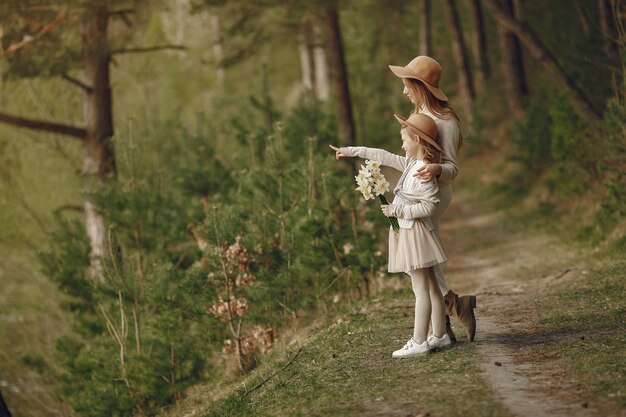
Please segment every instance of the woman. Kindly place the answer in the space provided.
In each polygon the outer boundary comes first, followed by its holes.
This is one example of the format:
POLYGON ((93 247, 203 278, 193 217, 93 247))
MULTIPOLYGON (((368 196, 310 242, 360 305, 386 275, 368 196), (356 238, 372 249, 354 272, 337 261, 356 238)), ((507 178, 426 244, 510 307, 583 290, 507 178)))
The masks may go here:
MULTIPOLYGON (((439 87, 441 75, 441 66, 436 60, 427 56, 417 56, 406 67, 389 65, 392 72, 403 80, 404 86, 404 92, 415 106, 415 113, 422 113, 432 117, 437 126, 439 139, 442 148, 441 163, 430 163, 421 167, 415 175, 425 182, 429 181, 433 178, 437 178, 439 189, 438 197, 440 202, 431 216, 437 235, 439 234, 439 221, 441 216, 450 204, 452 197, 452 190, 451 183, 458 174, 456 155, 462 145, 463 141, 459 125, 459 119, 454 111, 448 104, 448 98, 439 87)), ((459 296, 450 290, 441 265, 437 265, 434 269, 436 280, 443 295, 446 306, 446 326, 448 334, 453 343, 457 341, 449 324, 449 316, 457 317, 466 329, 470 341, 474 340, 476 325, 474 313, 476 302, 476 296, 459 296)))

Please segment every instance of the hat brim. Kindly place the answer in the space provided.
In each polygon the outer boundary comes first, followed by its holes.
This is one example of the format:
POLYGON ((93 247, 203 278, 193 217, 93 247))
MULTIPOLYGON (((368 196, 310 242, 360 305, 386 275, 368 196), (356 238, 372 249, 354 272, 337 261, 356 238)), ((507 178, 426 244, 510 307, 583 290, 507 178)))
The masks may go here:
POLYGON ((448 101, 447 95, 439 88, 422 79, 410 69, 406 67, 389 65, 390 70, 397 76, 400 78, 407 78, 416 79, 422 81, 426 87, 430 90, 433 95, 440 100, 444 101, 448 101))
POLYGON ((407 122, 406 119, 399 115, 395 114, 394 115, 394 116, 400 124, 404 127, 410 127, 419 133, 419 135, 423 137, 437 149, 441 152, 443 150, 433 137, 423 131, 414 125, 407 122))

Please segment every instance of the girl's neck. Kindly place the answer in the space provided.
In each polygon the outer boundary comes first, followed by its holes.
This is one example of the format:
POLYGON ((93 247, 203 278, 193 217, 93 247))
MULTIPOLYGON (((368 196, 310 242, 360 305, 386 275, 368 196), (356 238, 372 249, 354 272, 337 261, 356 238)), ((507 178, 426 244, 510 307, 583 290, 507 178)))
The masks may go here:
POLYGON ((406 154, 407 157, 416 159, 420 160, 424 160, 425 154, 423 148, 420 147, 415 154, 406 154))

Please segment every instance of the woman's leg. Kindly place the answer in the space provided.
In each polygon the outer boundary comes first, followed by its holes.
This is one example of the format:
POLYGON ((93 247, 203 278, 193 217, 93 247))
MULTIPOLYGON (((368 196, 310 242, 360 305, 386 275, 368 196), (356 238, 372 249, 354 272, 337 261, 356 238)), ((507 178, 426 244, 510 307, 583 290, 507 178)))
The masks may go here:
POLYGON ((431 312, 432 330, 434 335, 440 338, 446 334, 445 307, 443 297, 436 279, 433 268, 428 268, 427 271, 429 286, 429 293, 431 308, 431 312))
MULTIPOLYGON (((457 318, 465 328, 467 332, 469 340, 473 341, 476 330, 476 322, 473 308, 476 308, 476 297, 472 295, 460 297, 450 290, 441 264, 434 266, 434 272, 435 278, 442 295, 445 297, 444 307, 447 315, 457 318)), ((441 188, 440 186, 438 195, 440 202, 431 215, 431 219, 435 228, 435 232, 439 238, 439 224, 440 218, 450 204, 452 199, 452 189, 451 185, 447 185, 441 188)), ((451 327, 448 324, 447 332, 453 342, 457 342, 451 327)))
MULTIPOLYGON (((450 184, 439 188, 438 198, 440 199, 440 203, 436 207, 431 216, 436 235, 441 241, 439 233, 440 219, 443 214, 450 204, 452 199, 452 188, 450 184)), ((442 294, 445 296, 450 290, 441 264, 437 264, 434 268, 435 277, 442 294)))
POLYGON ((429 324, 431 317, 431 297, 429 293, 429 276, 427 269, 417 269, 409 272, 411 278, 413 291, 415 295, 415 312, 414 333, 413 337, 418 344, 420 344, 426 341, 428 332, 429 324))

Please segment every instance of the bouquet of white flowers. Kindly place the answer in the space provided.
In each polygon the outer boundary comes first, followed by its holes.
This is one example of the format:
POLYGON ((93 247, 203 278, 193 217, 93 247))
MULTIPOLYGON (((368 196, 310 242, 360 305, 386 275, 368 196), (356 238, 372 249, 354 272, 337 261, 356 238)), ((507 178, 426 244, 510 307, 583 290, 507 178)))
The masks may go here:
MULTIPOLYGON (((358 186, 356 190, 361 192, 365 200, 374 199, 377 195, 383 205, 388 205, 389 203, 383 194, 389 190, 389 184, 380 170, 381 163, 377 161, 365 160, 365 166, 361 165, 361 168, 355 178, 358 186)), ((394 231, 399 232, 399 225, 396 217, 389 217, 389 220, 394 231)))

